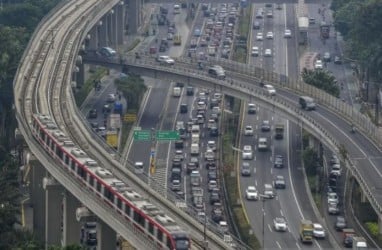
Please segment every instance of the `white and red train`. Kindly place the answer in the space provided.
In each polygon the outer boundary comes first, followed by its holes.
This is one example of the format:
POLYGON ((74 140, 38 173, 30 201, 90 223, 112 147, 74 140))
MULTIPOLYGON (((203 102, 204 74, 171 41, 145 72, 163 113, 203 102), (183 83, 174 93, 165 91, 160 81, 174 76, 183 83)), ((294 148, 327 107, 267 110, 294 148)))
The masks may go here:
POLYGON ((118 179, 108 170, 99 165, 96 161, 92 159, 76 145, 61 131, 57 127, 54 121, 48 115, 37 114, 33 115, 32 128, 33 135, 49 154, 63 167, 88 187, 88 189, 95 193, 106 203, 122 215, 150 239, 156 242, 159 249, 184 250, 192 248, 189 234, 182 229, 176 222, 162 211, 141 196, 125 183, 118 179))

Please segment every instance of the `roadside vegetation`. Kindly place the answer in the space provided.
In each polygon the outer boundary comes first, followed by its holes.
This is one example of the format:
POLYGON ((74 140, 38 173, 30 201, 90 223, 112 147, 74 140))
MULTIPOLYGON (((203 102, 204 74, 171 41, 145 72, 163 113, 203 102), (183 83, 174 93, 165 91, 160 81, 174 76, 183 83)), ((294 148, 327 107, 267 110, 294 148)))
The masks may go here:
POLYGON ((338 98, 340 93, 340 89, 337 84, 336 81, 335 77, 331 74, 324 70, 309 70, 305 68, 304 68, 301 74, 303 81, 308 84, 316 87, 323 90, 328 93, 338 98))
POLYGON ((223 173, 224 183, 228 194, 227 201, 232 213, 234 222, 238 229, 242 241, 253 249, 260 249, 261 247, 259 242, 254 233, 250 233, 252 230, 250 225, 245 216, 241 203, 238 203, 239 195, 237 169, 236 171, 237 153, 232 149, 232 145, 236 145, 236 139, 239 121, 239 117, 241 102, 240 100, 232 98, 233 109, 232 110, 232 114, 225 114, 223 122, 224 126, 222 141, 223 141, 222 147, 223 155, 222 159, 223 163, 223 173))
POLYGON ((91 91, 93 89, 96 87, 95 85, 100 82, 102 78, 108 74, 108 69, 106 68, 100 67, 95 70, 85 82, 83 85, 77 88, 74 94, 75 100, 78 107, 80 107, 85 100, 88 95, 91 91))
POLYGON ((239 18, 238 31, 238 36, 235 41, 233 55, 232 60, 243 63, 247 63, 248 47, 249 36, 251 29, 251 19, 252 7, 246 7, 248 8, 241 9, 241 15, 239 18))

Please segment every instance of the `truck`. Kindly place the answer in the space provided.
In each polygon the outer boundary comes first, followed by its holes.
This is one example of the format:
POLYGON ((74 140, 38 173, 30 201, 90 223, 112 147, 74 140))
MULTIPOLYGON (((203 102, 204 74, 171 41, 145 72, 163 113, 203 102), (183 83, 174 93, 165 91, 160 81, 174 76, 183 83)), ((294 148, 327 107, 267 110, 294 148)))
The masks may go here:
POLYGON ((181 88, 179 87, 173 87, 173 97, 180 97, 181 95, 181 88))
POLYGON ((199 144, 200 140, 200 136, 199 133, 193 133, 191 136, 191 142, 192 144, 196 143, 194 144, 199 144))
POLYGON ((298 20, 298 39, 299 45, 306 45, 308 40, 308 34, 309 22, 309 18, 307 17, 299 17, 298 20))
POLYGON ((300 239, 302 243, 312 243, 313 241, 313 225, 312 221, 306 219, 302 219, 300 225, 299 233, 300 235, 300 239))
POLYGON ((330 35, 330 25, 323 21, 322 21, 320 25, 320 35, 322 39, 328 39, 330 35))
POLYGON ((180 34, 176 34, 173 39, 173 45, 176 46, 180 46, 182 42, 182 38, 180 34))
POLYGON ((353 239, 352 249, 355 250, 366 250, 367 248, 367 243, 364 237, 362 237, 354 236, 353 239))
POLYGON ((114 108, 113 112, 116 114, 122 115, 123 109, 123 105, 120 101, 116 101, 114 104, 114 108))
POLYGON ((275 139, 283 139, 284 128, 284 124, 276 124, 275 127, 275 139))

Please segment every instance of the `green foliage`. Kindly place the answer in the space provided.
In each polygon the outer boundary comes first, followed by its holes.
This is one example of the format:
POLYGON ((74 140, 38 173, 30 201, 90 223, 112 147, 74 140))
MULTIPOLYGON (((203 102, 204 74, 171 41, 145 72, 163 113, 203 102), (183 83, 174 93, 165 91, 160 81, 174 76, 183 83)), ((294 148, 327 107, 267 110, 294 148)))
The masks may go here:
POLYGON ((81 106, 90 92, 94 87, 94 82, 98 82, 108 73, 108 69, 101 67, 102 68, 97 68, 97 70, 92 74, 90 76, 86 81, 82 87, 75 93, 75 99, 77 106, 81 106))
POLYGON ((128 77, 120 78, 115 80, 115 83, 117 87, 118 91, 122 92, 127 101, 127 108, 130 110, 137 110, 139 107, 141 103, 143 96, 147 89, 146 85, 144 85, 144 81, 140 76, 136 75, 129 75, 128 77))
POLYGON ((320 70, 309 70, 305 68, 304 68, 301 74, 303 79, 305 83, 312 85, 318 88, 323 90, 328 93, 336 97, 339 97, 340 90, 335 81, 335 77, 327 72, 328 71, 320 70))
POLYGON ((313 149, 309 147, 303 151, 303 156, 302 154, 305 169, 306 173, 308 176, 312 176, 316 175, 317 171, 317 167, 320 167, 320 163, 319 158, 317 152, 313 149))
POLYGON ((367 229, 371 234, 371 235, 375 237, 379 235, 379 230, 378 223, 376 222, 366 222, 365 224, 367 229))

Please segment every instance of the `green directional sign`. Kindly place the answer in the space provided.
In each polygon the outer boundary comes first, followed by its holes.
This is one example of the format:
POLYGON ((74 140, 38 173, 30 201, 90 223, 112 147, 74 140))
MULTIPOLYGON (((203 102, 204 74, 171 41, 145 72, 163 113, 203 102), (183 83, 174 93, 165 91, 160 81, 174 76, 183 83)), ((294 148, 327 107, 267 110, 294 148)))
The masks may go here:
POLYGON ((156 134, 156 139, 159 140, 179 140, 180 136, 179 138, 179 132, 177 131, 157 131, 156 134))
POLYGON ((151 131, 149 130, 134 130, 134 133, 133 134, 134 140, 140 141, 151 140, 151 131))

